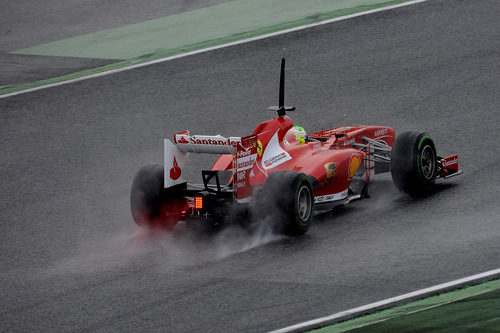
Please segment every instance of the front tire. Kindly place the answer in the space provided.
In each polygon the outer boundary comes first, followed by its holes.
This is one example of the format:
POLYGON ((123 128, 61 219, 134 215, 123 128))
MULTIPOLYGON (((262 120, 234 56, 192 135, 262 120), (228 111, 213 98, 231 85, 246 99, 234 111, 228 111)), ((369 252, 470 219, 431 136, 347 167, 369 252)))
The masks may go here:
POLYGON ((392 148, 391 159, 391 173, 394 183, 399 190, 414 195, 421 195, 427 192, 433 188, 437 174, 437 155, 434 143, 427 133, 411 132, 405 132, 398 136, 392 148))
POLYGON ((262 200, 268 214, 274 218, 278 231, 290 235, 300 235, 306 233, 311 224, 314 210, 314 194, 312 184, 309 176, 299 172, 289 171, 279 171, 270 174, 264 185, 262 200))

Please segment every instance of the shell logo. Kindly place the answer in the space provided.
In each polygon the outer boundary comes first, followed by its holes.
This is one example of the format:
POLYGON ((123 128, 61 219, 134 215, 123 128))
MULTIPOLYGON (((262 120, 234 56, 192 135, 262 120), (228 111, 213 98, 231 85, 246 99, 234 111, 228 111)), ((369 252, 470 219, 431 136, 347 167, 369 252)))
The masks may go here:
POLYGON ((349 179, 351 179, 355 174, 361 165, 361 161, 359 157, 357 155, 353 155, 351 158, 349 169, 349 179))
POLYGON ((327 176, 326 181, 329 182, 335 177, 336 171, 336 164, 333 162, 329 162, 325 164, 324 165, 327 176))

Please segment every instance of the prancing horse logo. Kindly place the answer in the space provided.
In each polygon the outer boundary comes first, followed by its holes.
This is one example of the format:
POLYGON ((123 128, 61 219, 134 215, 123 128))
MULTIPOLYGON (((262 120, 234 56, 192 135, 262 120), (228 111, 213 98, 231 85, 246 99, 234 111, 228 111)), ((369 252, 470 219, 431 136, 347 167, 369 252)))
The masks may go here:
POLYGON ((262 152, 263 148, 262 142, 259 140, 257 140, 257 152, 259 156, 262 156, 262 152))

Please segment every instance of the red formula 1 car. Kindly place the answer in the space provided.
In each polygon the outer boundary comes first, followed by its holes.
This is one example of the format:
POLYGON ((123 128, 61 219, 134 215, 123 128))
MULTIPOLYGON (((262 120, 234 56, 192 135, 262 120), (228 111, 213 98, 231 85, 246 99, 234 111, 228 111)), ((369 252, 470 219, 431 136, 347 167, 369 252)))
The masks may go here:
POLYGON ((212 227, 218 226, 231 207, 246 207, 258 212, 272 215, 271 222, 283 233, 296 235, 308 231, 314 213, 327 211, 340 204, 344 204, 367 196, 367 185, 373 173, 391 172, 393 180, 398 189, 413 195, 424 193, 433 187, 436 178, 448 178, 460 174, 457 155, 443 158, 437 155, 434 143, 427 133, 405 132, 396 137, 394 129, 383 126, 344 126, 307 135, 302 128, 293 126, 292 120, 285 113, 295 110, 284 105, 284 71, 285 61, 284 56, 281 63, 279 106, 269 108, 277 112, 277 117, 259 124, 250 136, 242 137, 233 137, 193 135, 186 131, 175 134, 172 142, 164 139, 164 166, 152 165, 141 168, 134 178, 131 191, 131 207, 133 218, 139 226, 170 229, 179 221, 198 221, 212 227), (184 180, 182 170, 191 153, 204 153, 220 155, 210 170, 202 170, 203 184, 191 184, 184 180))

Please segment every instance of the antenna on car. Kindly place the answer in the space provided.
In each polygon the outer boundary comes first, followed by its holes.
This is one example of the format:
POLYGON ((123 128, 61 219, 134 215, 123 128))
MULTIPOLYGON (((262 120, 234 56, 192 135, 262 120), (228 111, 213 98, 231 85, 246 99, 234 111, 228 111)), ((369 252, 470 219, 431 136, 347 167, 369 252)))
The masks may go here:
POLYGON ((280 79, 279 92, 279 105, 277 106, 271 106, 267 109, 274 111, 277 111, 279 117, 285 116, 286 115, 286 111, 294 111, 295 107, 284 106, 284 100, 285 90, 284 92, 285 84, 285 47, 283 50, 283 55, 281 61, 280 79))

